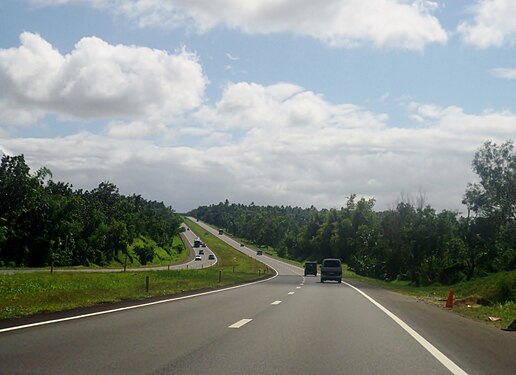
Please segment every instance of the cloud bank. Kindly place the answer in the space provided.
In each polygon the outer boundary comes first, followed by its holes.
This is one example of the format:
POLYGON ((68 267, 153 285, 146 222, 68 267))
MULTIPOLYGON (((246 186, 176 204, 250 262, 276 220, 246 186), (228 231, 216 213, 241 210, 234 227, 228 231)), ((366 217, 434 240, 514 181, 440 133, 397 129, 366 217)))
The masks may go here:
POLYGON ((206 101, 205 90, 208 81, 196 56, 183 50, 175 54, 136 46, 112 45, 94 37, 81 39, 70 53, 64 55, 37 34, 22 33, 19 47, 0 50, 0 151, 12 155, 24 153, 32 168, 50 167, 55 179, 73 183, 76 187, 91 189, 104 180, 112 181, 126 194, 139 193, 150 199, 162 200, 181 211, 225 200, 245 203, 331 207, 340 207, 351 193, 377 198, 379 210, 389 207, 402 193, 424 191, 435 208, 459 209, 466 184, 475 179, 470 167, 474 152, 487 138, 500 143, 516 136, 516 115, 509 111, 487 111, 479 113, 466 113, 458 106, 437 106, 430 103, 404 102, 407 123, 392 124, 388 115, 351 103, 332 103, 321 94, 287 81, 266 85, 255 82, 232 82, 224 87, 220 99, 213 103, 206 101), (10 132, 16 134, 17 125, 41 127, 49 113, 64 119, 100 119, 101 129, 50 138, 9 137, 10 132))
MULTIPOLYGON (((438 2, 425 0, 326 0, 322 2, 310 0, 286 0, 266 1, 244 0, 171 0, 167 1, 155 0, 84 0, 80 2, 105 10, 134 21, 139 27, 163 27, 167 28, 186 27, 202 33, 220 25, 251 34, 289 33, 316 39, 334 47, 353 47, 361 45, 369 45, 379 48, 396 48, 412 50, 422 50, 429 43, 447 43, 447 34, 433 13, 438 7, 438 2)), ((73 2, 70 0, 32 0, 36 3, 48 5, 60 5, 73 2)))

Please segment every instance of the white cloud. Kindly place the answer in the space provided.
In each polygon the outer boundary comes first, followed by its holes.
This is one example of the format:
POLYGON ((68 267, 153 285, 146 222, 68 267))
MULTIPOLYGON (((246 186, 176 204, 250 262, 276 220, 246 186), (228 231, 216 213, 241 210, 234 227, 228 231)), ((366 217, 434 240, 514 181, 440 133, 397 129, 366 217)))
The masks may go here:
POLYGON ((221 129, 256 129, 265 130, 281 128, 289 128, 296 130, 306 126, 315 129, 333 126, 348 128, 354 128, 358 126, 370 128, 381 126, 385 119, 385 115, 374 115, 356 106, 347 104, 341 105, 333 105, 325 101, 323 97, 310 91, 305 91, 302 87, 287 83, 280 83, 268 86, 264 86, 254 83, 241 82, 225 86, 222 99, 215 106, 202 108, 196 115, 196 119, 201 122, 221 129))
POLYGON ((111 124, 108 136, 85 133, 53 139, 0 139, 0 150, 25 154, 34 169, 44 164, 53 171, 56 179, 70 181, 77 187, 91 188, 103 180, 111 180, 126 194, 139 193, 151 199, 163 200, 180 211, 228 199, 233 202, 326 207, 340 207, 350 193, 376 197, 378 210, 387 208, 404 192, 425 191, 430 204, 438 209, 458 209, 467 183, 476 180, 470 168, 474 152, 487 138, 499 142, 516 137, 516 115, 508 111, 471 114, 456 106, 443 107, 413 102, 407 106, 410 115, 419 115, 420 124, 417 128, 399 127, 388 124, 388 117, 351 104, 329 102, 319 95, 292 84, 283 83, 267 86, 254 83, 239 82, 227 86, 219 102, 204 106, 175 133, 189 141, 180 146, 157 145, 152 139, 125 138, 127 131, 133 136, 150 132, 145 121, 128 124, 111 124))
POLYGON ((474 16, 474 21, 464 21, 460 23, 457 29, 466 43, 482 49, 492 47, 499 47, 507 45, 512 46, 516 41, 516 2, 513 0, 477 0, 475 4, 470 8, 474 16))
POLYGON ((494 76, 498 78, 513 80, 516 79, 516 68, 496 68, 491 71, 493 75, 494 76))
POLYGON ((226 53, 226 57, 230 60, 233 61, 237 61, 241 59, 238 56, 234 56, 230 53, 226 53))
MULTIPOLYGON (((438 7, 438 2, 425 0, 326 0, 322 2, 310 0, 172 0, 168 1, 152 0, 129 0, 125 1, 99 0, 83 0, 82 3, 89 3, 101 9, 106 9, 135 21, 141 27, 193 27, 201 32, 205 32, 220 24, 232 29, 237 29, 250 34, 290 33, 314 38, 335 47, 352 47, 363 44, 383 48, 397 48, 413 50, 422 50, 428 43, 447 43, 447 34, 436 17, 432 14, 438 7)), ((59 5, 73 2, 70 0, 46 0, 42 3, 59 5)))
POLYGON ((202 102, 207 81, 202 73, 202 69, 195 55, 183 50, 174 55, 165 51, 135 46, 111 45, 96 37, 89 37, 81 39, 69 54, 63 55, 37 34, 25 32, 20 35, 21 44, 18 48, 0 49, 0 83, 2 87, 0 94, 0 116, 2 122, 9 124, 33 124, 46 113, 55 113, 59 115, 86 119, 97 118, 115 118, 130 119, 141 118, 158 120, 178 116, 199 106, 202 102))

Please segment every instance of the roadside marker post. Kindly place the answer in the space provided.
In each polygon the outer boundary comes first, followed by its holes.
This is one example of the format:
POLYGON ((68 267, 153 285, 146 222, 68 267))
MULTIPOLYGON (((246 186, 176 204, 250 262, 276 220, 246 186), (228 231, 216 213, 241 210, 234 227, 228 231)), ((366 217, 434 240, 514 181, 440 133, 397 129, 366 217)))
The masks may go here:
POLYGON ((146 276, 146 292, 149 292, 149 276, 146 276))

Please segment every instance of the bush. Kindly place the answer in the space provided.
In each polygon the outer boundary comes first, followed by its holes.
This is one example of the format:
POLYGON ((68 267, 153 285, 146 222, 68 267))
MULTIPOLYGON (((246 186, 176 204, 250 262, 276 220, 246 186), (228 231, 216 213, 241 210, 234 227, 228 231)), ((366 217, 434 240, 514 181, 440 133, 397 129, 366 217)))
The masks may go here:
POLYGON ((499 280, 496 285, 496 293, 494 297, 496 301, 502 303, 516 300, 515 291, 515 285, 514 280, 510 280, 508 276, 505 276, 499 280))
POLYGON ((138 257, 141 264, 141 265, 145 265, 148 263, 153 261, 155 255, 154 248, 150 246, 140 245, 136 245, 133 250, 134 252, 138 257))

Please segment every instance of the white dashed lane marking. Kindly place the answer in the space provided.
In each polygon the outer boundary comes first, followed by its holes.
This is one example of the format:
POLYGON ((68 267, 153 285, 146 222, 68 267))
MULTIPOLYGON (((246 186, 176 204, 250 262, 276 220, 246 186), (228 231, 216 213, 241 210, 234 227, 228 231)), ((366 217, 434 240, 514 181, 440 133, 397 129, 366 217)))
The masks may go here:
POLYGON ((253 320, 251 319, 241 319, 241 320, 227 327, 230 328, 239 328, 248 323, 253 320))
POLYGON ((273 302, 270 304, 274 305, 277 305, 281 303, 283 301, 277 301, 279 300, 273 302))
POLYGON ((288 293, 288 295, 292 295, 296 293, 292 291, 288 293))

